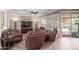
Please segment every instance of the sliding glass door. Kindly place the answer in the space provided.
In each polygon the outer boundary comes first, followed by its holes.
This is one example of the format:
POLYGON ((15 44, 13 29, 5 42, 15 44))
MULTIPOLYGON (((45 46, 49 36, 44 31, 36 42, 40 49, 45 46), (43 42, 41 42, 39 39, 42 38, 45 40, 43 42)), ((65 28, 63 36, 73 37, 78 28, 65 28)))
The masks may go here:
POLYGON ((72 14, 72 21, 71 19, 72 23, 72 34, 71 32, 72 36, 73 37, 79 37, 79 14, 72 14))
POLYGON ((77 38, 79 37, 79 14, 74 12, 73 14, 73 12, 71 13, 64 14, 66 13, 64 10, 65 13, 62 13, 61 16, 61 27, 62 35, 65 36, 63 35, 68 36, 69 36, 77 38))
POLYGON ((62 13, 61 16, 61 27, 62 35, 65 36, 71 36, 71 14, 67 13, 62 13))

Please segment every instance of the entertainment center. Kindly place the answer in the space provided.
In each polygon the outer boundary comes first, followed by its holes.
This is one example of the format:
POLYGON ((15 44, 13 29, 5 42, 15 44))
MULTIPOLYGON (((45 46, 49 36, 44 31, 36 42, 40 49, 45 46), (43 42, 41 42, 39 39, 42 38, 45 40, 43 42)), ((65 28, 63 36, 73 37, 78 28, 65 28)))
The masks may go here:
POLYGON ((33 24, 32 21, 21 21, 21 32, 24 34, 28 32, 28 31, 32 31, 33 30, 32 25, 33 24))

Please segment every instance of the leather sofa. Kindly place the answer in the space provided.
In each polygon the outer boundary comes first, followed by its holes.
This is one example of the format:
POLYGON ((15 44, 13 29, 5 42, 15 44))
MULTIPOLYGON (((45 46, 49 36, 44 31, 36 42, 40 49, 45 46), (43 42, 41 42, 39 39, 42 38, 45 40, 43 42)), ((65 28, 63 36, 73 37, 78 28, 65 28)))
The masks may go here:
POLYGON ((1 44, 3 48, 7 47, 8 48, 12 46, 14 44, 18 42, 22 41, 22 35, 18 30, 14 30, 8 29, 6 31, 5 29, 2 33, 1 43, 3 44, 1 44))
POLYGON ((15 42, 23 41, 22 40, 22 35, 19 30, 14 30, 8 29, 4 31, 3 30, 4 35, 8 37, 9 35, 14 36, 15 42))
POLYGON ((1 44, 3 48, 4 49, 8 49, 9 48, 14 44, 13 39, 14 38, 9 38, 9 35, 11 35, 11 32, 8 30, 10 29, 2 31, 1 44))
POLYGON ((16 43, 20 42, 21 40, 22 42, 22 35, 18 30, 14 30, 12 34, 13 34, 15 42, 16 43))
POLYGON ((45 38, 45 34, 44 31, 40 30, 36 31, 33 32, 33 31, 28 32, 27 37, 25 40, 27 49, 30 50, 40 49, 40 47, 42 47, 44 43, 45 38))

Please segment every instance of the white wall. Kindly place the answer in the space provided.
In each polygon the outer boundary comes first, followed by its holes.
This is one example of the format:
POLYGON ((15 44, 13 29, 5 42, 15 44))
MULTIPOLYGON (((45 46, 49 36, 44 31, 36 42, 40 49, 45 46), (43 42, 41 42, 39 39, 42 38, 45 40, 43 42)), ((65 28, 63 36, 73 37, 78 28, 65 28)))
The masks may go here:
POLYGON ((20 30, 21 32, 21 22, 20 18, 17 22, 17 30, 20 30))
POLYGON ((34 17, 32 18, 33 24, 33 30, 41 28, 40 27, 40 18, 38 17, 34 17), (36 26, 36 24, 37 24, 37 25, 36 26))

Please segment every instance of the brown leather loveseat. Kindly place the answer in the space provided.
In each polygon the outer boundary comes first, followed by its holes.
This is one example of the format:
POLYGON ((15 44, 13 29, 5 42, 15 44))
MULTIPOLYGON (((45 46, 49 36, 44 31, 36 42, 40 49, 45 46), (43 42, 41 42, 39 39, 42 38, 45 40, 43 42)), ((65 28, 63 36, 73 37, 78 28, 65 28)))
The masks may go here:
POLYGON ((18 42, 22 41, 22 35, 18 30, 14 30, 9 29, 5 30, 2 32, 2 37, 1 41, 3 49, 4 48, 8 48, 14 44, 18 42))

